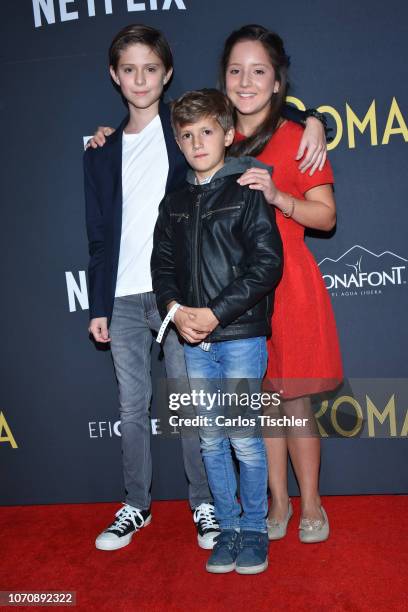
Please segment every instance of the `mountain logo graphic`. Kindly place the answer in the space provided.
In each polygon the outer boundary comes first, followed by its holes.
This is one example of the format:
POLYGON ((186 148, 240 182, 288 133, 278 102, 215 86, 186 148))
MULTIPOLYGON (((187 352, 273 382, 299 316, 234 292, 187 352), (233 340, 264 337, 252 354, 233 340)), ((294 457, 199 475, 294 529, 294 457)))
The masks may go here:
POLYGON ((389 251, 377 254, 360 245, 355 245, 336 259, 327 257, 318 263, 328 290, 349 290, 379 288, 389 286, 400 286, 406 284, 406 266, 408 259, 389 251))

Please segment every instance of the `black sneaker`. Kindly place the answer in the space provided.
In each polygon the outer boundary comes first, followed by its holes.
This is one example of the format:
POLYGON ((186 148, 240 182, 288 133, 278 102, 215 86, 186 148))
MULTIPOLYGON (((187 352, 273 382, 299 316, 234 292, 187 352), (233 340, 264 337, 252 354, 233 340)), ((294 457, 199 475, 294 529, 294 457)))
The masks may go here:
POLYGON ((116 550, 126 546, 130 543, 134 534, 141 528, 148 525, 151 521, 151 515, 150 510, 141 510, 125 504, 116 514, 116 520, 104 531, 96 538, 95 545, 98 550, 116 550))
POLYGON ((214 540, 220 533, 220 528, 215 518, 214 511, 214 505, 210 503, 202 503, 194 509, 193 519, 197 529, 197 535, 198 543, 201 548, 209 550, 213 548, 215 543, 214 540))

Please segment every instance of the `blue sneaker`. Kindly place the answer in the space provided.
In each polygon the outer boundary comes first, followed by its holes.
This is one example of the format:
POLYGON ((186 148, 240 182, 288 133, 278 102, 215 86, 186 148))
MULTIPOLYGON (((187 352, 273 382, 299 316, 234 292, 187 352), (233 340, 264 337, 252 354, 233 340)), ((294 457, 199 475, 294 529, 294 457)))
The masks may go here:
POLYGON ((233 571, 235 568, 235 560, 238 554, 239 532, 232 530, 222 530, 219 535, 215 539, 215 545, 211 555, 206 564, 206 570, 211 573, 227 573, 233 571))
POLYGON ((268 566, 268 546, 269 542, 267 533, 247 530, 240 533, 239 546, 239 551, 236 558, 235 569, 237 573, 244 574, 257 574, 266 570, 268 566))

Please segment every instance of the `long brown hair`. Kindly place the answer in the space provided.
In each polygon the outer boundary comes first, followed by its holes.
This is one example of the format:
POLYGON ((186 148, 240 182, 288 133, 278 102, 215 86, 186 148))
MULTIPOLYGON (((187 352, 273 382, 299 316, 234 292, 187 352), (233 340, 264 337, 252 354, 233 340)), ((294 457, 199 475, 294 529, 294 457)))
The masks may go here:
POLYGON ((236 43, 244 41, 259 41, 267 52, 275 72, 275 78, 280 84, 279 91, 273 94, 271 101, 270 110, 267 116, 252 135, 233 144, 230 148, 228 154, 234 156, 249 155, 256 156, 261 153, 277 128, 281 115, 288 89, 288 69, 290 61, 285 51, 282 39, 275 33, 259 25, 246 25, 231 33, 226 40, 220 64, 219 84, 222 91, 226 93, 226 72, 232 50, 236 43))

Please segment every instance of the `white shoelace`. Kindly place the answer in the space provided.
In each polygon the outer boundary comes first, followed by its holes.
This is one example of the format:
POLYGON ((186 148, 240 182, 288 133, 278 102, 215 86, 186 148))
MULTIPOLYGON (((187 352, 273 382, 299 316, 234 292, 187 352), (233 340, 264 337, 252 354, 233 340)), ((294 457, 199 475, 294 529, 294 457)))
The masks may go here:
POLYGON ((139 510, 128 505, 126 505, 118 511, 115 515, 117 519, 114 523, 108 530, 117 530, 121 532, 125 530, 127 526, 127 522, 130 521, 132 522, 136 531, 144 524, 144 519, 139 510), (141 521, 138 525, 136 522, 136 517, 141 521))
POLYGON ((214 515, 214 508, 212 504, 206 503, 202 503, 195 509, 193 517, 194 522, 197 523, 201 522, 203 529, 209 529, 213 528, 218 529, 219 527, 214 515))

